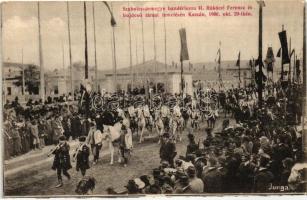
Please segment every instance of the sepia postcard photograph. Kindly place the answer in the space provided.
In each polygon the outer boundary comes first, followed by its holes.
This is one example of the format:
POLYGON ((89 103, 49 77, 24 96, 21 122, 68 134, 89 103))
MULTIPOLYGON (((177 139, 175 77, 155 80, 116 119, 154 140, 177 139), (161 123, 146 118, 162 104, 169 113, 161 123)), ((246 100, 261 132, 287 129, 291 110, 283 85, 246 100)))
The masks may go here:
POLYGON ((3 198, 26 197, 44 198, 71 197, 117 197, 172 196, 285 195, 307 195, 306 48, 306 2, 302 0, 239 0, 123 1, 1 1, 0 57, 2 86, 1 99, 1 157, 3 198))

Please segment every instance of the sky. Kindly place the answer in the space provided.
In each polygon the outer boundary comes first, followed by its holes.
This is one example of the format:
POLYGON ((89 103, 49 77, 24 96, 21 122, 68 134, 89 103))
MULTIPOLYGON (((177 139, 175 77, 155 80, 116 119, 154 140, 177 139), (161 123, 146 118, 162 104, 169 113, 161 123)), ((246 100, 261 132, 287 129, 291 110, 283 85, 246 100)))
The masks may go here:
MULTIPOLYGON (((188 49, 191 63, 206 62, 211 62, 215 60, 220 40, 221 44, 222 60, 236 60, 240 50, 241 54, 241 59, 248 60, 252 57, 256 58, 258 54, 258 13, 259 7, 256 1, 236 0, 231 1, 220 0, 216 1, 130 2, 115 2, 109 3, 112 7, 117 24, 115 28, 116 57, 117 67, 122 68, 130 65, 129 40, 129 19, 122 17, 123 11, 123 6, 138 6, 142 7, 161 6, 176 6, 221 5, 252 6, 252 16, 236 17, 190 17, 180 18, 170 17, 165 18, 167 63, 179 62, 180 46, 179 28, 186 28, 188 49)), ((23 63, 39 64, 38 37, 37 2, 7 2, 2 5, 2 14, 3 28, 2 32, 3 48, 3 61, 21 62, 23 53, 23 63)), ((275 56, 280 46, 278 35, 284 25, 289 40, 291 36, 291 44, 298 56, 302 56, 303 36, 303 0, 266 0, 266 5, 263 9, 263 53, 265 57, 267 47, 272 46, 275 56)), ((67 2, 40 2, 42 44, 44 68, 48 70, 69 66, 69 54, 67 20, 67 2)), ((110 15, 105 5, 101 2, 87 2, 87 20, 89 65, 94 66, 93 5, 95 10, 95 17, 97 56, 97 66, 99 70, 111 69, 113 65, 112 42, 112 29, 110 25, 110 15)), ((83 2, 69 2, 71 31, 71 38, 72 62, 84 62, 84 27, 83 2)), ((143 59, 141 22, 141 18, 131 18, 132 64, 141 63, 143 59)), ((144 28, 144 39, 145 59, 150 60, 154 58, 154 49, 153 18, 143 18, 144 28)), ((164 36, 164 17, 155 18, 156 52, 157 60, 164 62, 165 57, 164 36)))

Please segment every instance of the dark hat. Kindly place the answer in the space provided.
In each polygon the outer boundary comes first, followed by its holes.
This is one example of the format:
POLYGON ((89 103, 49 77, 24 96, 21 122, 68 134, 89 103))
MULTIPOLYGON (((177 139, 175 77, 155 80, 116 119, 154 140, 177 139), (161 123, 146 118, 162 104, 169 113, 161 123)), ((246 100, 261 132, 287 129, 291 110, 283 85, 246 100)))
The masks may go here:
POLYGON ((59 141, 65 141, 66 139, 67 138, 63 135, 59 137, 59 141))
POLYGON ((153 170, 153 176, 155 177, 159 176, 161 171, 159 170, 161 169, 156 168, 154 169, 153 170))
POLYGON ((80 142, 85 142, 86 141, 86 137, 84 136, 80 136, 79 139, 80 142))
POLYGON ((194 138, 195 138, 193 134, 189 133, 188 136, 188 137, 190 140, 194 140, 194 138))

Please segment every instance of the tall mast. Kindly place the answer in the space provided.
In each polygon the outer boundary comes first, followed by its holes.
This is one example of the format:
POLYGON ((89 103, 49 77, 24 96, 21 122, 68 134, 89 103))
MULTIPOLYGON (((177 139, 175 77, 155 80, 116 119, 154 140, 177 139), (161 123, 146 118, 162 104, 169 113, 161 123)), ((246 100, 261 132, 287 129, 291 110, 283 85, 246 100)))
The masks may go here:
MULTIPOLYGON (((137 66, 138 62, 138 44, 137 37, 135 37, 136 45, 136 50, 135 48, 136 52, 135 51, 136 55, 136 62, 135 62, 137 66)), ((138 76, 139 72, 137 69, 136 74, 136 80, 138 80, 138 76)))
POLYGON ((1 33, 0 42, 1 40, 0 56, 2 73, 3 93, 3 100, 2 104, 3 104, 2 106, 6 104, 6 93, 7 89, 5 85, 6 85, 6 81, 5 78, 3 62, 2 59, 3 61, 3 55, 2 57, 3 51, 3 38, 2 40, 3 36, 3 9, 4 3, 2 3, 1 6, 1 18, 0 22, 1 22, 0 28, 1 26, 0 35, 1 33))
MULTIPOLYGON (((131 83, 130 81, 131 85, 131 89, 133 89, 134 80, 133 76, 132 61, 132 51, 131 36, 131 19, 130 16, 128 20, 129 30, 129 48, 130 64, 130 71, 131 83)), ((129 6, 129 1, 128 3, 128 8, 129 6)))
POLYGON ((218 71, 220 84, 222 82, 221 69, 221 41, 219 41, 219 56, 218 60, 219 58, 218 62, 219 60, 218 65, 218 71))
MULTIPOLYGON (((154 69, 155 71, 154 70, 155 73, 153 74, 157 75, 157 71, 156 58, 156 39, 155 24, 155 18, 153 14, 153 32, 154 48, 154 69)), ((157 84, 155 80, 155 91, 157 94, 157 84)))
POLYGON ((62 43, 62 64, 63 72, 65 87, 66 85, 66 77, 65 64, 64 49, 63 40, 62 43))
POLYGON ((143 57, 143 63, 145 63, 145 54, 144 39, 144 30, 143 17, 143 13, 140 14, 142 14, 141 19, 141 23, 142 27, 141 25, 142 29, 142 43, 143 57))
POLYGON ((25 72, 24 74, 25 70, 23 58, 24 57, 23 54, 23 47, 21 53, 22 68, 22 94, 25 95, 25 72))
POLYGON ((166 92, 167 78, 167 71, 168 73, 167 64, 167 45, 166 47, 167 43, 166 32, 166 27, 165 14, 163 20, 164 18, 164 51, 165 55, 164 53, 165 70, 165 84, 164 88, 166 92))
MULTIPOLYGON (((280 53, 281 57, 281 81, 283 81, 284 73, 283 59, 283 58, 282 54, 283 56, 282 51, 283 51, 281 47, 280 53)), ((282 31, 284 31, 284 25, 282 25, 282 31)))
MULTIPOLYGON (((307 154, 305 146, 306 146, 307 142, 306 131, 305 127, 306 109, 306 2, 304 2, 304 6, 303 23, 303 64, 302 68, 303 72, 303 85, 302 89, 303 99, 303 119, 302 121, 303 137, 302 147, 304 150, 303 154, 305 155, 305 162, 307 158, 307 154)), ((306 179, 306 172, 305 174, 305 181, 306 179)), ((307 188, 306 187, 305 185, 305 191, 307 188)))
POLYGON ((44 67, 42 51, 42 47, 41 32, 40 15, 40 4, 41 3, 37 2, 38 14, 38 24, 39 46, 39 55, 40 71, 40 96, 43 103, 44 103, 45 99, 45 89, 44 72, 44 67))
POLYGON ((86 6, 86 2, 84 2, 84 26, 85 42, 85 79, 88 79, 88 57, 87 42, 87 21, 86 6))
MULTIPOLYGON (((115 90, 114 91, 118 90, 117 89, 117 67, 116 52, 116 47, 115 32, 115 26, 112 26, 112 34, 113 50, 113 61, 114 61, 113 63, 114 67, 113 65, 114 75, 114 86, 115 90)), ((111 2, 111 6, 112 12, 113 14, 113 7, 111 2)))
POLYGON ((263 65, 262 60, 262 28, 263 23, 262 19, 263 15, 263 8, 265 5, 263 0, 259 1, 258 0, 259 6, 259 27, 258 44, 258 53, 259 73, 259 77, 258 77, 260 85, 259 83, 258 88, 258 103, 260 108, 262 108, 262 103, 263 97, 262 99, 263 87, 262 82, 263 78, 262 76, 263 74, 262 69, 263 65))
POLYGON ((67 0, 66 4, 67 10, 67 22, 68 34, 69 50, 69 62, 70 78, 70 91, 73 98, 74 99, 73 82, 73 77, 72 60, 71 43, 70 26, 70 16, 69 3, 67 0))
POLYGON ((95 89, 97 93, 98 91, 98 71, 97 60, 96 45, 96 31, 95 16, 95 9, 94 2, 92 2, 92 10, 93 24, 94 40, 94 54, 95 70, 95 89))
POLYGON ((289 55, 290 53, 289 57, 290 57, 289 67, 288 80, 290 85, 291 81, 291 38, 290 36, 289 47, 289 55))

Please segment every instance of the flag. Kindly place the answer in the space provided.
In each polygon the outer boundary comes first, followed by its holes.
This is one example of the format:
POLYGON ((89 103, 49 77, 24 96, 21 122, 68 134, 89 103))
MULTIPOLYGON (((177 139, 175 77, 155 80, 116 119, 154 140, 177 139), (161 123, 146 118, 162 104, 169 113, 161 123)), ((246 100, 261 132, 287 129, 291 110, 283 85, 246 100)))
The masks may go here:
POLYGON ((186 32, 185 28, 183 28, 179 30, 180 37, 181 43, 180 59, 180 61, 189 60, 189 57, 187 45, 186 32))
POLYGON ((112 27, 116 26, 116 22, 112 11, 110 7, 106 1, 103 1, 103 2, 106 6, 111 16, 111 21, 110 22, 112 27))
POLYGON ((239 51, 238 58, 236 64, 236 66, 240 67, 240 53, 239 51))
POLYGON ((288 50, 287 38, 286 31, 283 31, 279 32, 279 37, 281 45, 282 51, 282 64, 286 64, 291 62, 290 61, 288 50))
POLYGON ((265 62, 267 65, 267 71, 273 72, 273 64, 275 61, 274 55, 272 47, 269 47, 267 51, 267 53, 266 57, 265 62))
POLYGON ((280 48, 277 53, 276 57, 280 57, 281 52, 281 48, 280 48))

